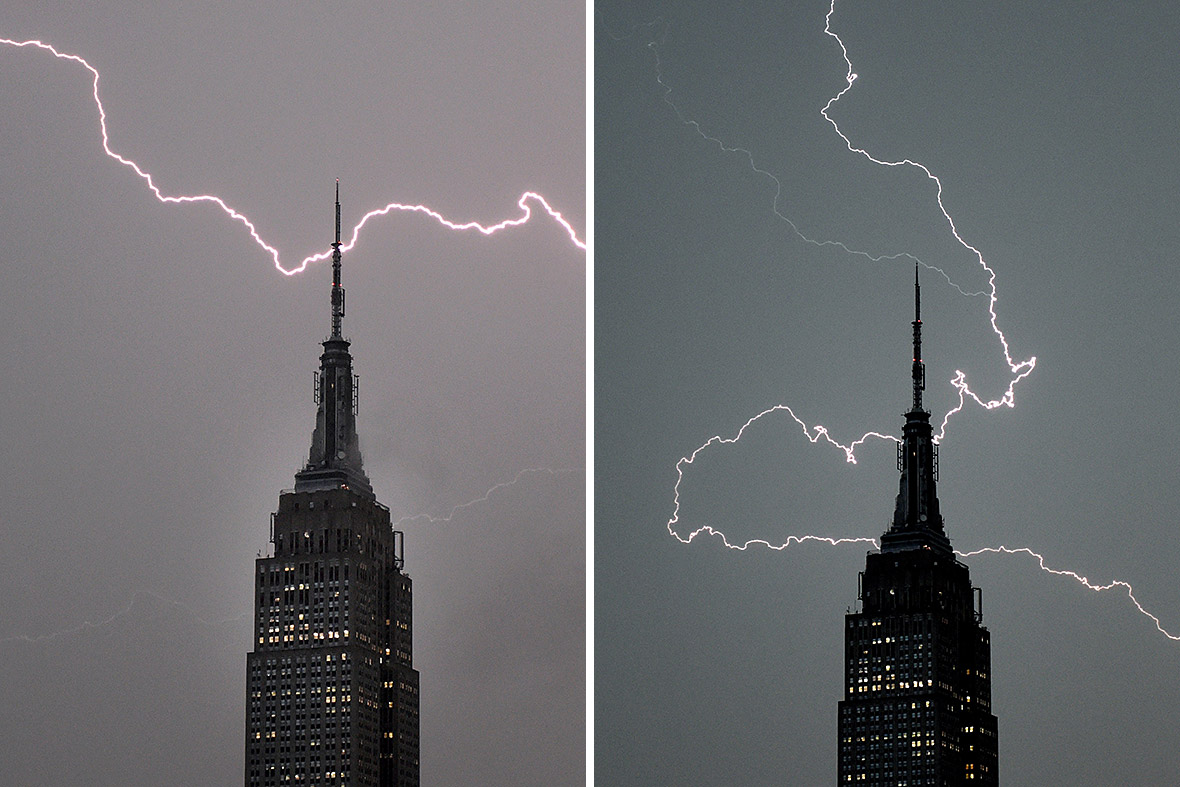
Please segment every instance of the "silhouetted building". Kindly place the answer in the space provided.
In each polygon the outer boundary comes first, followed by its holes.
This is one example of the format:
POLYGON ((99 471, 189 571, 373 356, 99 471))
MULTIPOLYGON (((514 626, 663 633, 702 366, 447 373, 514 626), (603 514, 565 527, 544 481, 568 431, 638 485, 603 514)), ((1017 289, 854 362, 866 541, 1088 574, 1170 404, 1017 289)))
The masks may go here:
POLYGON ((913 407, 907 415, 898 455, 900 486, 891 528, 882 536, 880 552, 870 553, 859 581, 860 610, 845 617, 845 699, 839 703, 839 784, 900 787, 998 784, 998 744, 996 719, 991 710, 989 632, 983 625, 980 589, 972 587, 967 567, 956 558, 944 530, 935 487, 938 476, 938 445, 933 441, 930 413, 922 408, 925 373, 921 353, 920 293, 915 275, 913 407))
POLYGON ((324 343, 315 385, 317 414, 308 463, 296 474, 294 490, 284 490, 271 520, 273 555, 256 560, 254 650, 247 655, 247 694, 245 784, 249 787, 277 785, 335 785, 389 787, 419 784, 419 676, 412 664, 412 580, 404 573, 403 534, 392 529, 389 510, 377 501, 363 468, 356 429, 356 384, 348 342, 340 333, 345 301, 340 281, 340 208, 337 184, 336 241, 333 245, 332 331, 324 343))

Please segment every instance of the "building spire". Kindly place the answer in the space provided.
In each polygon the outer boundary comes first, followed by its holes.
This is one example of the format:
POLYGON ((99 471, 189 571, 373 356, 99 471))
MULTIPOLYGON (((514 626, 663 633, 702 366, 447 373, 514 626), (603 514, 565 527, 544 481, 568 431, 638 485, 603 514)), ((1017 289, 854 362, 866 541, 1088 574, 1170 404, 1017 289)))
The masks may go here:
POLYGON ((341 329, 342 319, 345 312, 345 293, 341 283, 341 208, 339 198, 339 180, 337 177, 336 182, 335 222, 335 241, 331 244, 332 248, 333 280, 331 297, 332 313, 332 338, 342 338, 341 329))
POLYGON ((922 393, 925 387, 925 370, 922 358, 921 345, 920 289, 918 274, 918 266, 915 262, 915 318, 912 324, 913 328, 913 364, 912 368, 913 386, 913 411, 922 411, 922 393))
POLYGON ((923 409, 922 394, 925 387, 925 371, 921 346, 920 288, 917 265, 915 265, 915 313, 913 323, 913 350, 912 371, 913 393, 912 409, 907 413, 902 438, 898 447, 899 488, 892 525, 882 539, 882 552, 926 547, 945 554, 951 554, 950 543, 945 534, 936 489, 938 474, 938 446, 934 441, 929 412, 923 409))
POLYGON ((308 463, 296 476, 296 491, 347 487, 367 496, 372 496, 371 484, 364 472, 356 427, 356 378, 353 372, 349 341, 342 337, 341 324, 345 311, 345 294, 341 282, 341 259, 339 183, 337 178, 335 212, 335 240, 332 244, 333 277, 331 295, 332 317, 331 335, 324 341, 320 368, 316 376, 315 400, 318 406, 308 463))

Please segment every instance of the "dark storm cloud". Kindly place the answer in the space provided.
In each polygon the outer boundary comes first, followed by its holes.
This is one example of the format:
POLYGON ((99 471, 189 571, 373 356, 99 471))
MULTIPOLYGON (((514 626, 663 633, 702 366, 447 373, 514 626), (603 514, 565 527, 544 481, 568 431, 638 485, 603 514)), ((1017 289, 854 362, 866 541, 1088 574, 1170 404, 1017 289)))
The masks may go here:
MULTIPOLYGON (((748 3, 721 11, 705 5, 599 3, 596 7, 596 774, 608 784, 754 784, 823 784, 836 774, 836 704, 842 694, 843 614, 854 602, 864 546, 732 551, 704 536, 685 547, 666 533, 678 460, 717 434, 730 437, 757 412, 783 402, 845 443, 870 429, 896 434, 908 401, 911 262, 875 262, 805 243, 774 212, 776 184, 678 119, 665 96, 709 135, 746 150, 783 185, 776 205, 810 238, 839 240, 878 255, 906 251, 940 267, 968 291, 985 284, 974 258, 955 243, 937 210, 933 186, 921 173, 879 167, 849 152, 819 111, 845 85, 840 47, 823 32, 827 3, 748 3)), ((1177 424, 1167 415, 1176 385, 1176 230, 1169 201, 1180 174, 1170 137, 1180 114, 1171 66, 1180 17, 1166 4, 839 3, 832 20, 860 77, 832 112, 845 134, 879 158, 920 160, 943 180, 945 203, 964 239, 980 249, 997 274, 999 321, 1018 361, 1036 354, 1038 369, 1018 389, 1015 409, 968 409, 953 421, 941 449, 940 495, 949 537, 964 552, 993 545, 1027 546, 1097 582, 1124 578, 1170 632, 1180 630, 1172 521, 1177 424)), ((993 702, 999 722, 1002 779, 1012 784, 1167 784, 1174 768, 1173 682, 1180 650, 1119 592, 1098 594, 1040 571, 1028 556, 979 555, 968 560, 993 640, 993 702)), ((879 537, 888 524, 897 485, 892 443, 869 443, 849 465, 839 450, 812 446, 788 417, 761 419, 737 445, 715 447, 697 457, 681 486, 681 532, 709 522, 739 540, 804 535, 879 537)), ((948 380, 961 368, 993 399, 1011 379, 981 298, 967 298, 932 276, 922 278, 928 405, 939 418, 957 401, 948 380)))
MULTIPOLYGON (((0 650, 6 779, 21 784, 232 784, 241 779, 252 560, 266 545, 268 515, 306 457, 313 425, 312 376, 329 325, 327 268, 284 278, 244 230, 214 207, 159 205, 134 174, 102 154, 89 74, 44 52, 0 48, 0 222, 3 228, 3 449, 0 650)), ((348 334, 361 380, 359 425, 367 472, 394 519, 421 514, 445 518, 456 505, 487 497, 443 522, 406 520, 407 570, 415 581, 416 665, 422 673, 422 776, 433 784, 557 784, 580 780, 584 761, 583 474, 526 473, 517 484, 488 491, 528 468, 582 468, 584 461, 584 256, 557 225, 543 217, 500 235, 456 234, 421 216, 397 215, 371 222, 344 261, 348 334)), ((584 8, 545 3, 400 5, 288 3, 122 4, 9 3, 0 14, 0 37, 45 39, 97 66, 114 149, 144 164, 166 193, 215 193, 248 215, 288 265, 331 242, 333 180, 340 177, 346 232, 366 211, 392 201, 426 203, 453 219, 490 223, 517 216, 520 193, 539 191, 585 236, 584 8)))

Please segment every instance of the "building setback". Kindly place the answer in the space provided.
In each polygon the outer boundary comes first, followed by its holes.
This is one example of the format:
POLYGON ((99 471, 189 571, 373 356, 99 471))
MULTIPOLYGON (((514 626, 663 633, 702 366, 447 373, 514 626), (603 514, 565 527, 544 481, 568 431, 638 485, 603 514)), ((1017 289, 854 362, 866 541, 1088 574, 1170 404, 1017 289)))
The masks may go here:
POLYGON ((340 334, 346 295, 341 285, 340 203, 337 183, 336 240, 333 244, 332 329, 324 343, 316 380, 317 416, 308 463, 296 474, 294 490, 283 490, 271 522, 272 556, 257 559, 254 580, 254 650, 247 655, 247 687, 245 783, 248 787, 283 785, 403 787, 419 785, 419 676, 412 663, 412 591, 410 577, 404 573, 403 534, 392 529, 389 510, 377 501, 363 468, 356 428, 356 384, 348 341, 340 334))
POLYGON ((925 373, 921 353, 920 289, 915 274, 915 319, 913 323, 913 408, 908 412, 898 453, 900 484, 892 525, 882 538, 880 551, 868 554, 859 582, 859 611, 845 616, 845 697, 839 704, 839 784, 900 787, 998 784, 998 744, 996 719, 991 710, 989 632, 982 624, 981 591, 972 587, 967 566, 957 560, 943 527, 935 486, 938 476, 938 445, 933 441, 930 413, 922 408, 925 373))

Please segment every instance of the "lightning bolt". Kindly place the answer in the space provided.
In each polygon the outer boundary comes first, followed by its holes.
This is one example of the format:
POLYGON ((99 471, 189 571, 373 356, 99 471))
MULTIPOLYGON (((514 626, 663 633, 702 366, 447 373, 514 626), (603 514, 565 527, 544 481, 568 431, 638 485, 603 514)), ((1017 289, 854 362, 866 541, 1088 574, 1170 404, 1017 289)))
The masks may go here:
POLYGON ((101 628, 129 615, 140 597, 147 596, 155 599, 167 607, 182 610, 199 623, 206 626, 217 626, 240 621, 249 617, 250 613, 244 613, 234 617, 213 621, 204 618, 191 607, 181 602, 148 590, 141 590, 136 592, 126 606, 106 617, 96 621, 84 621, 76 626, 41 635, 16 635, 0 638, 0 643, 14 642, 35 643, 50 641, 82 632, 101 628))
POLYGON ((988 411, 1002 406, 1013 407, 1015 403, 1015 386, 1032 372, 1036 363, 1035 355, 1020 363, 1013 360, 1006 336, 999 327, 996 310, 997 296, 995 271, 987 264, 981 252, 962 237, 943 202, 943 183, 924 165, 907 158, 899 161, 891 161, 875 158, 864 149, 855 146, 828 112, 853 86, 857 78, 844 43, 831 28, 831 18, 835 11, 836 0, 832 0, 826 17, 824 32, 839 44, 846 67, 846 86, 826 103, 821 113, 844 142, 849 150, 880 166, 891 167, 908 166, 919 170, 935 184, 937 205, 955 240, 973 255, 987 275, 988 285, 988 309, 990 326, 1000 342, 1005 360, 1013 376, 1001 398, 985 401, 970 389, 964 372, 957 370, 950 384, 959 392, 959 403, 945 414, 937 440, 941 439, 952 416, 963 409, 967 396, 988 411))
POLYGON ((780 550, 804 540, 823 540, 833 545, 868 541, 876 543, 872 538, 828 539, 813 536, 791 537, 783 544, 776 546, 760 539, 751 540, 739 545, 731 543, 722 532, 707 525, 694 530, 687 536, 680 535, 675 528, 679 521, 680 505, 680 485, 684 478, 685 467, 694 463, 698 455, 713 445, 737 443, 751 426, 765 416, 780 412, 786 412, 802 430, 807 439, 814 445, 821 440, 844 451, 847 461, 856 464, 855 448, 871 438, 899 441, 896 437, 875 432, 868 432, 848 444, 842 444, 833 438, 824 426, 809 427, 788 405, 780 404, 764 410, 746 421, 733 437, 724 438, 719 435, 713 436, 687 456, 681 458, 676 464, 677 479, 673 491, 673 513, 667 523, 668 533, 683 543, 688 544, 702 531, 720 537, 726 547, 743 550, 753 544, 762 544, 773 549, 780 550))
MULTIPOLYGON (((934 185, 936 205, 956 242, 972 255, 987 277, 987 290, 970 293, 955 283, 947 273, 907 252, 878 254, 852 248, 838 240, 812 238, 803 232, 797 223, 779 208, 784 188, 778 176, 758 166, 751 150, 729 145, 706 132, 698 121, 687 117, 671 99, 672 87, 664 81, 659 53, 660 38, 647 44, 656 61, 656 79, 664 90, 663 100, 673 111, 678 119, 722 152, 741 155, 754 172, 772 181, 775 187, 771 213, 788 224, 797 237, 815 247, 836 247, 848 254, 874 262, 908 259, 941 275, 949 285, 967 297, 987 296, 989 324, 999 343, 1012 376, 1001 396, 987 400, 972 390, 963 371, 957 369, 949 383, 958 391, 958 403, 944 414, 936 441, 944 440, 950 419, 964 408, 968 399, 986 410, 1015 406, 1015 386, 1035 370, 1036 356, 1018 362, 1013 358, 1007 338, 998 325, 996 273, 987 263, 981 251, 963 238, 943 201, 943 183, 927 166, 908 158, 895 161, 880 159, 853 143, 829 113, 858 80, 844 42, 830 27, 837 0, 831 0, 825 19, 824 33, 838 42, 845 65, 845 86, 819 111, 850 151, 881 167, 909 167, 919 170, 934 185)), ((811 444, 825 443, 842 451, 848 463, 856 464, 855 450, 870 439, 900 441, 894 436, 871 430, 845 444, 832 437, 826 426, 809 426, 786 403, 769 407, 747 420, 731 438, 715 435, 676 463, 676 481, 673 488, 673 510, 666 526, 670 535, 686 545, 702 534, 718 538, 726 548, 741 551, 757 546, 779 551, 811 541, 832 546, 865 543, 880 548, 876 538, 793 535, 778 544, 759 538, 734 543, 721 531, 706 523, 683 535, 676 529, 680 522, 680 487, 687 469, 710 446, 735 444, 759 419, 783 412, 793 419, 811 444)), ((1026 555, 1033 557, 1042 571, 1055 576, 1071 578, 1093 592, 1123 590, 1137 610, 1152 621, 1158 631, 1171 641, 1180 641, 1180 635, 1167 631, 1159 618, 1140 603, 1130 583, 1118 579, 1099 584, 1072 570, 1049 567, 1043 555, 1027 547, 1011 548, 1003 545, 955 553, 962 558, 985 554, 1026 555)))
MULTIPOLYGON (((248 217, 213 194, 166 196, 156 184, 152 175, 134 161, 123 156, 111 148, 107 122, 107 115, 99 94, 100 75, 97 69, 80 56, 60 51, 50 44, 37 40, 17 41, 0 37, 0 44, 18 48, 33 47, 51 53, 58 59, 76 62, 92 74, 93 98, 98 112, 103 150, 108 157, 131 169, 143 180, 160 203, 211 203, 217 206, 228 216, 245 227, 257 245, 270 255, 277 270, 289 277, 303 271, 308 265, 330 258, 331 250, 307 256, 295 267, 288 269, 282 265, 278 249, 265 241, 248 217)), ((539 194, 533 191, 525 191, 516 202, 522 213, 517 217, 486 225, 475 221, 455 222, 427 206, 391 202, 380 208, 368 212, 354 228, 351 239, 341 250, 348 251, 355 246, 361 229, 371 218, 387 215, 393 211, 425 214, 448 229, 460 231, 475 230, 485 235, 491 235, 505 229, 522 225, 529 221, 533 214, 532 202, 536 204, 564 229, 573 245, 585 252, 587 245, 579 239, 570 223, 539 194)))
MULTIPOLYGON (((825 18, 824 32, 839 44, 846 69, 844 87, 824 105, 820 112, 851 152, 860 155, 876 165, 886 167, 910 167, 920 170, 935 186, 935 201, 956 242, 972 255, 987 276, 988 288, 983 291, 967 291, 955 282, 946 271, 905 251, 883 254, 876 254, 852 248, 840 240, 814 238, 803 232, 798 223, 780 209, 783 192, 782 182, 777 176, 757 164, 754 154, 748 149, 730 145, 706 132, 700 122, 686 116, 671 98, 672 88, 664 79, 659 52, 660 39, 647 43, 655 58, 657 83, 664 89, 663 100, 673 111, 682 124, 689 126, 701 137, 725 153, 738 154, 745 159, 751 170, 771 181, 776 189, 772 203, 772 213, 787 224, 799 239, 817 248, 836 247, 848 254, 874 262, 908 260, 940 275, 951 287, 967 297, 987 296, 989 323, 1000 344, 1005 360, 1013 376, 1003 394, 998 398, 986 400, 972 390, 963 371, 957 369, 949 383, 958 391, 958 403, 944 415, 936 440, 944 439, 950 419, 962 410, 969 398, 986 410, 1015 405, 1015 386, 1032 372, 1036 363, 1036 356, 1020 362, 1013 360, 1007 338, 999 327, 996 306, 998 300, 995 271, 987 264, 981 252, 962 237, 943 202, 943 183, 924 164, 908 159, 893 161, 879 159, 852 143, 829 113, 839 100, 851 90, 857 78, 845 44, 831 28, 831 18, 834 13, 836 0, 832 0, 825 18)), ((856 462, 850 447, 828 439, 829 443, 845 451, 848 461, 856 462)), ((779 409, 791 410, 783 406, 765 411, 753 419, 779 409)), ((850 443, 851 449, 863 442, 863 438, 850 443)), ((877 434, 867 432, 866 437, 877 434)))
POLYGON ((965 558, 977 555, 990 553, 1011 555, 1026 554, 1036 559, 1041 570, 1050 574, 1072 578, 1088 590, 1100 592, 1122 589, 1140 613, 1152 620, 1158 631, 1172 641, 1180 641, 1180 635, 1171 633, 1164 628, 1159 618, 1147 610, 1136 597, 1132 586, 1127 582, 1120 580, 1113 580, 1104 584, 1096 584, 1084 576, 1070 570, 1052 568, 1047 565, 1044 556, 1026 547, 1012 548, 1003 545, 995 547, 986 547, 967 552, 960 552, 956 550, 956 554, 965 558))
MULTIPOLYGON (((984 554, 1028 555, 1036 560, 1041 570, 1052 575, 1071 578, 1088 590, 1099 592, 1123 590, 1139 612, 1152 621, 1158 631, 1171 641, 1180 641, 1180 636, 1165 629, 1159 617, 1145 608, 1135 595, 1131 583, 1116 579, 1105 583, 1096 583, 1072 570, 1049 567, 1043 555, 1027 547, 1012 548, 1001 545, 996 547, 986 547, 964 552, 955 549, 957 557, 966 558, 984 554)), ((683 543, 689 543, 702 532, 719 538, 726 548, 744 551, 752 546, 759 546, 779 551, 808 542, 815 542, 832 546, 861 543, 870 544, 879 550, 878 540, 870 537, 833 537, 810 535, 790 536, 781 544, 774 544, 763 539, 751 539, 742 543, 731 543, 723 533, 705 524, 684 537, 673 532, 674 536, 683 543)))
MULTIPOLYGON (((270 256, 276 269, 288 277, 302 272, 311 264, 328 259, 332 252, 326 251, 307 256, 292 268, 285 268, 281 262, 279 250, 264 240, 251 219, 215 195, 168 195, 163 193, 151 174, 134 161, 115 151, 111 146, 106 111, 99 93, 100 72, 81 56, 61 51, 49 43, 34 39, 21 41, 0 37, 0 44, 16 48, 34 48, 50 53, 57 59, 71 61, 85 68, 92 76, 92 96, 97 110, 103 151, 110 158, 130 169, 141 178, 158 201, 165 204, 210 203, 217 206, 228 216, 245 227, 256 244, 270 256)), ((520 215, 489 224, 472 221, 456 221, 425 205, 390 202, 365 214, 352 230, 351 239, 340 248, 346 253, 357 244, 362 229, 372 219, 396 212, 419 213, 453 231, 476 231, 486 236, 526 224, 533 216, 536 206, 564 230, 573 246, 585 252, 588 244, 580 239, 570 222, 540 194, 534 191, 524 191, 516 202, 520 215)), ((220 625, 245 619, 249 613, 219 621, 207 621, 187 605, 151 591, 143 590, 135 593, 127 605, 103 619, 83 622, 77 626, 37 636, 17 635, 0 638, 0 642, 43 642, 108 625, 130 614, 140 596, 149 596, 171 607, 183 609, 201 624, 220 625)), ((575 472, 571 469, 530 468, 520 471, 512 481, 496 484, 480 497, 453 507, 446 517, 419 515, 402 518, 396 524, 426 517, 430 522, 449 521, 458 511, 486 500, 497 490, 518 483, 525 474, 546 473, 553 475, 575 472)))
POLYGON ((406 522, 424 519, 431 523, 449 522, 459 511, 489 500, 493 493, 501 489, 513 486, 519 482, 525 475, 534 474, 547 474, 551 476, 579 472, 575 469, 527 468, 519 471, 511 481, 497 483, 490 488, 482 495, 472 500, 453 506, 447 515, 438 517, 426 514, 411 515, 400 518, 393 523, 394 527, 406 522))

